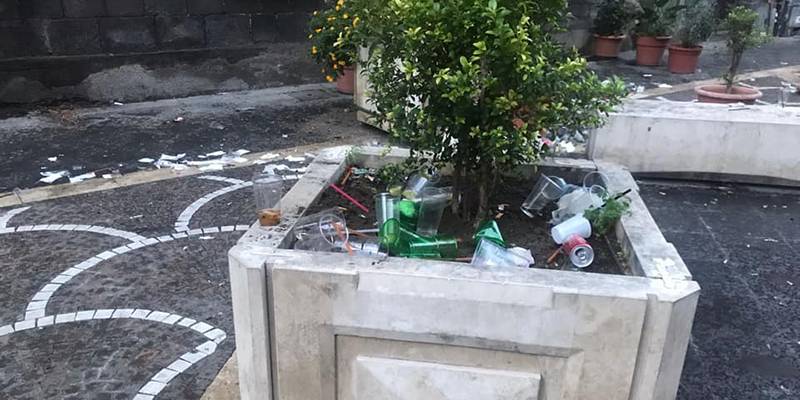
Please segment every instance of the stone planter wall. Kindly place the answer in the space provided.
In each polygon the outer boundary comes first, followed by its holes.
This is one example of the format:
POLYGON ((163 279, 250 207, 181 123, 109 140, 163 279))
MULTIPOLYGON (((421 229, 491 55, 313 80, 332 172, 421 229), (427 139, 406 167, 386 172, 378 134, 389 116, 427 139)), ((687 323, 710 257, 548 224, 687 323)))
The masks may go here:
POLYGON ((800 157, 796 154, 800 144, 800 109, 754 106, 732 110, 728 105, 631 100, 611 116, 606 124, 591 135, 589 150, 589 158, 620 163, 637 173, 718 180, 731 180, 749 182, 800 185, 800 157))
MULTIPOLYGON (((284 224, 272 228, 252 227, 230 252, 231 281, 242 399, 477 399, 674 399, 700 290, 674 248, 664 239, 642 201, 628 172, 616 165, 578 160, 548 160, 544 168, 563 172, 603 171, 608 174, 610 190, 632 188, 632 214, 623 218, 615 229, 635 276, 619 276, 538 269, 497 268, 484 270, 461 263, 388 257, 383 259, 289 250, 286 235, 294 221, 344 169, 348 148, 334 148, 321 153, 308 172, 283 199, 284 224)), ((368 148, 351 155, 367 166, 377 166, 404 158, 402 149, 382 156, 383 148, 368 148)))

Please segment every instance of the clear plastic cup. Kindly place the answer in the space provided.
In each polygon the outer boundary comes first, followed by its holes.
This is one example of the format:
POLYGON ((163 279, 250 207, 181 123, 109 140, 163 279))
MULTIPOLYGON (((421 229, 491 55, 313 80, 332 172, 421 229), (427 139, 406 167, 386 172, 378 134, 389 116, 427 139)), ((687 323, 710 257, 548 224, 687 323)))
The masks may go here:
POLYGON ((413 200, 418 199, 423 189, 432 185, 438 183, 440 176, 435 172, 432 174, 416 173, 410 176, 406 183, 406 185, 402 192, 402 195, 407 198, 413 200))
POLYGON ((551 234, 554 241, 558 244, 562 244, 573 235, 578 235, 584 238, 587 238, 591 236, 591 225, 588 219, 587 219, 582 215, 576 215, 557 225, 551 229, 551 234))
POLYGON ((349 231, 346 225, 346 220, 338 209, 331 209, 303 217, 298 220, 292 231, 292 235, 295 240, 294 249, 318 251, 334 251, 337 249, 346 249, 349 241, 349 231))
POLYGON ((375 196, 375 208, 377 224, 379 229, 388 219, 395 217, 395 204, 401 199, 391 196, 391 193, 380 193, 375 196))
POLYGON ((284 182, 281 176, 267 173, 259 173, 253 179, 253 188, 257 214, 259 221, 262 226, 270 226, 279 225, 281 218, 281 211, 280 202, 284 192, 284 182))
POLYGON ((527 268, 532 263, 529 259, 516 252, 513 252, 487 239, 481 239, 478 244, 470 264, 477 267, 516 267, 527 268))
POLYGON ((431 237, 436 235, 445 209, 453 197, 452 187, 436 188, 438 187, 425 187, 420 194, 420 201, 416 232, 422 236, 431 237))
POLYGON ((607 189, 608 176, 601 172, 597 171, 593 171, 586 174, 583 179, 582 183, 583 189, 589 190, 593 186, 600 186, 604 189, 607 189))
POLYGON ((539 212, 551 202, 559 199, 565 192, 567 188, 567 184, 562 178, 553 176, 540 175, 539 179, 533 189, 525 200, 520 208, 523 213, 530 217, 539 212))

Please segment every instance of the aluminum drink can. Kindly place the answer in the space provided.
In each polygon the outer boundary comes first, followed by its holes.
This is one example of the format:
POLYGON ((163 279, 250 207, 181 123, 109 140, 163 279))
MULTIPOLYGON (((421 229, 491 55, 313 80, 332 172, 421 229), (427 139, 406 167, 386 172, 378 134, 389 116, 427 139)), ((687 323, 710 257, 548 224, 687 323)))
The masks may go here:
POLYGON ((570 260, 575 267, 580 268, 585 268, 591 265, 594 259, 594 251, 590 244, 582 237, 576 234, 569 237, 562 247, 564 254, 568 255, 570 260))

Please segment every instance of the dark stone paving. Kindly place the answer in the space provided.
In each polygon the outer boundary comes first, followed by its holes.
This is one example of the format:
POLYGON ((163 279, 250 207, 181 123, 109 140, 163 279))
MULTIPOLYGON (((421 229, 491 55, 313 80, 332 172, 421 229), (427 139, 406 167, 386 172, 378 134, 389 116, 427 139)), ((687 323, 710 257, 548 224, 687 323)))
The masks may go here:
POLYGON ((640 185, 644 199, 665 235, 675 245, 701 287, 701 294, 678 396, 679 399, 800 399, 800 250, 800 190, 777 191, 737 186, 706 186, 664 182, 647 182, 640 185))
MULTIPOLYGON (((702 289, 678 399, 796 399, 800 389, 800 305, 798 293, 800 256, 800 191, 649 181, 641 183, 643 196, 667 238, 674 242, 702 289)), ((174 313, 210 324, 225 331, 228 336, 214 352, 176 377, 158 394, 163 399, 198 399, 235 348, 226 253, 242 233, 207 233, 140 248, 108 259, 70 279, 48 300, 47 315, 97 309, 136 308, 174 313)), ((0 337, 0 399, 82 398, 101 399, 132 398, 157 372, 207 339, 184 327, 141 320, 119 319, 81 321, 27 330, 0 337)), ((198 198, 231 184, 193 176, 31 204, 32 208, 11 219, 10 226, 51 223, 96 224, 131 231, 147 237, 170 234, 177 215, 198 198)), ((22 320, 30 297, 62 271, 100 252, 129 242, 125 239, 86 232, 29 232, 0 235, 0 326, 22 320)), ((216 198, 199 209, 190 223, 191 228, 245 224, 253 220, 251 188, 243 188, 216 198)), ((217 172, 213 175, 248 180, 261 165, 217 172)))
MULTIPOLYGON (((110 258, 80 273, 64 284, 49 298, 46 315, 66 314, 86 310, 117 309, 143 309, 175 314, 207 323, 226 332, 227 338, 219 344, 214 353, 199 361, 170 381, 157 397, 165 399, 198 399, 235 348, 226 253, 241 235, 241 231, 197 235, 142 247, 110 258)), ((207 340, 203 335, 185 327, 135 319, 77 321, 24 330, 0 337, 0 399, 130 399, 163 368, 207 340)), ((30 204, 30 209, 12 218, 9 227, 37 224, 74 224, 97 225, 135 232, 147 238, 175 233, 174 223, 178 215, 198 198, 232 184, 192 176, 30 204)), ((99 253, 131 242, 127 239, 88 232, 35 232, 0 234, 0 327, 23 320, 30 298, 53 278, 69 268, 99 253)), ((254 221, 251 189, 247 187, 218 197, 199 209, 190 224, 191 228, 242 225, 254 221)), ((250 179, 260 165, 215 173, 220 176, 250 179)), ((9 210, 0 208, 0 216, 9 210)))

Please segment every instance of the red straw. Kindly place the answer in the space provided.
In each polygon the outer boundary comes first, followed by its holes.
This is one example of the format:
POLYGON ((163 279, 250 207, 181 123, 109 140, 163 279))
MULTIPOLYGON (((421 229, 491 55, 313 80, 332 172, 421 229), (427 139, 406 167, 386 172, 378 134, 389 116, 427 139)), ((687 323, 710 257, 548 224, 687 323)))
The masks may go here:
POLYGON ((334 184, 330 184, 330 187, 334 189, 336 191, 342 196, 349 201, 366 213, 369 213, 369 209, 356 200, 351 196, 338 187, 334 184))

